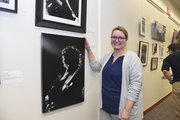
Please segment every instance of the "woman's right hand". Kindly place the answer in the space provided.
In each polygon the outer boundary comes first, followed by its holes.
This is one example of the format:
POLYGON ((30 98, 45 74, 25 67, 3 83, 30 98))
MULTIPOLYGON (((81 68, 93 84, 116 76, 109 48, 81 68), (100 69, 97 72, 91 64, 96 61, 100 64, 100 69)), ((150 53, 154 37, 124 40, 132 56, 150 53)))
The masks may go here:
POLYGON ((88 52, 90 50, 90 46, 88 40, 84 37, 82 38, 85 38, 85 48, 88 52))
POLYGON ((84 37, 82 38, 85 38, 85 48, 87 51, 88 57, 90 62, 91 61, 95 59, 95 57, 92 51, 91 50, 88 40, 84 37))

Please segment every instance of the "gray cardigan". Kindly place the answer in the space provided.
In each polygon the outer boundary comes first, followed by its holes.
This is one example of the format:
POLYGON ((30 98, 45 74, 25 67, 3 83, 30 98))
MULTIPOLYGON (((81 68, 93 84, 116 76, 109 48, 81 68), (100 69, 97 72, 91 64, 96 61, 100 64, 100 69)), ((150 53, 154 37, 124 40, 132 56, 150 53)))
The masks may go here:
MULTIPOLYGON (((121 95, 119 107, 119 119, 121 114, 121 113, 124 108, 126 104, 127 99, 131 100, 135 102, 131 111, 131 113, 130 120, 142 120, 143 116, 143 100, 141 88, 142 88, 143 78, 143 74, 142 65, 140 60, 136 53, 129 51, 127 51, 124 57, 122 69, 122 80, 121 95)), ((100 71, 100 83, 99 90, 100 98, 100 108, 102 108, 102 99, 101 95, 102 81, 102 71, 105 65, 113 53, 113 51, 111 51, 102 56, 102 58, 97 61, 97 60, 90 61, 90 65, 92 70, 95 71, 100 71)))

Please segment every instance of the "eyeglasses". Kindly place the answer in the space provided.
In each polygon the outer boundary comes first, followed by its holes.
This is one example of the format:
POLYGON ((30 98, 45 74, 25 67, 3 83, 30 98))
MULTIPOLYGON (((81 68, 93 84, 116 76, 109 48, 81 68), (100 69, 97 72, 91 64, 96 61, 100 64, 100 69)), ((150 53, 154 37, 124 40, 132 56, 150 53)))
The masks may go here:
POLYGON ((118 39, 119 42, 125 41, 123 40, 127 38, 121 37, 112 36, 112 38, 111 36, 112 41, 116 41, 118 39))

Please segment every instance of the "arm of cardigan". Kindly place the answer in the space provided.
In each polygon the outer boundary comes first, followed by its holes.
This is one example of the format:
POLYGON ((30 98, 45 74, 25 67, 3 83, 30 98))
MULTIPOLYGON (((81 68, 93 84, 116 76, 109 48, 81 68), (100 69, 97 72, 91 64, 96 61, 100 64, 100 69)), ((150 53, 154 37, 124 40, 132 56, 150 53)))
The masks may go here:
POLYGON ((131 61, 129 67, 130 65, 130 76, 129 74, 130 83, 128 89, 128 94, 127 99, 131 100, 135 102, 138 100, 140 92, 142 88, 143 78, 143 73, 142 66, 141 62, 137 56, 133 56, 135 57, 132 59, 134 61, 131 61))
POLYGON ((91 62, 90 60, 90 66, 93 71, 98 72, 101 70, 102 65, 96 60, 92 60, 91 62))

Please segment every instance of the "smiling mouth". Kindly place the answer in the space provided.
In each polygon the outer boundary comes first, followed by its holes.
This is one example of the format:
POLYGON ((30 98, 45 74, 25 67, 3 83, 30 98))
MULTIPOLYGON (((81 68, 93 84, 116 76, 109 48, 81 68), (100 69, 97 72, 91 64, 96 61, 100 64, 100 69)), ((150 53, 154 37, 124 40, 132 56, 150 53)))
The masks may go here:
POLYGON ((114 45, 120 45, 120 43, 114 43, 114 45))

